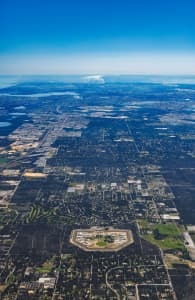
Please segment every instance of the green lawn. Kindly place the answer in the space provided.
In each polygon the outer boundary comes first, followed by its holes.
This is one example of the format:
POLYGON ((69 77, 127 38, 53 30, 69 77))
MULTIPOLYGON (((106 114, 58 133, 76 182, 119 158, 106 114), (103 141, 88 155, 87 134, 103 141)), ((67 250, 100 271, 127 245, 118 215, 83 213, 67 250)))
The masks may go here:
POLYGON ((169 224, 157 224, 154 226, 157 230, 158 228, 159 233, 163 235, 172 236, 181 236, 181 233, 177 225, 173 223, 169 224))
POLYGON ((106 247, 107 243, 108 242, 102 241, 100 241, 95 244, 99 247, 106 247))
POLYGON ((163 250, 184 250, 184 244, 182 240, 182 239, 177 238, 168 236, 163 239, 159 240, 155 239, 153 234, 149 235, 147 235, 141 236, 145 239, 161 248, 163 250))
POLYGON ((145 231, 142 235, 143 238, 156 245, 162 249, 163 250, 179 250, 183 251, 185 248, 184 246, 182 234, 179 228, 176 223, 160 224, 153 224, 146 222, 148 221, 143 220, 142 222, 139 222, 140 228, 144 230, 145 231))
POLYGON ((37 272, 42 273, 49 273, 54 269, 52 267, 48 266, 43 266, 41 267, 37 267, 36 270, 37 272))
POLYGON ((48 260, 50 261, 46 261, 42 266, 36 268, 36 271, 40 273, 48 273, 52 272, 52 271, 54 267, 52 260, 48 260))

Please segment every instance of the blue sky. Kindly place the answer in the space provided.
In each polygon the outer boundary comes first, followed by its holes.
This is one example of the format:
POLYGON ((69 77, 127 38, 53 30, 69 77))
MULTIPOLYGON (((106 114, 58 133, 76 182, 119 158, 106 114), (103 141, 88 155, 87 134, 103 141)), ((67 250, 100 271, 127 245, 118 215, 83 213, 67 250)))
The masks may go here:
POLYGON ((45 74, 92 73, 166 73, 195 73, 195 1, 191 0, 162 0, 157 1, 151 0, 90 0, 71 0, 0 0, 0 73, 11 74, 45 74))

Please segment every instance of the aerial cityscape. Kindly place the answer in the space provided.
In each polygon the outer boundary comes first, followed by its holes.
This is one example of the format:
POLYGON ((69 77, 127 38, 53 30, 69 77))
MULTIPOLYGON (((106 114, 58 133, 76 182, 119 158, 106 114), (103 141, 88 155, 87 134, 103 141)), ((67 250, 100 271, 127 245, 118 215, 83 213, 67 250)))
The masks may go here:
POLYGON ((88 83, 72 83, 44 81, 26 81, 0 89, 0 124, 1 128, 0 145, 0 182, 1 186, 0 199, 0 261, 1 277, 0 285, 1 299, 129 299, 133 300, 158 299, 192 299, 195 295, 195 208, 194 195, 195 157, 194 138, 195 84, 174 84, 134 82, 117 82, 105 77, 103 83, 99 79, 88 83))
POLYGON ((191 0, 138 0, 71 0, 0 0, 0 300, 195 300, 195 33, 195 1, 191 0))

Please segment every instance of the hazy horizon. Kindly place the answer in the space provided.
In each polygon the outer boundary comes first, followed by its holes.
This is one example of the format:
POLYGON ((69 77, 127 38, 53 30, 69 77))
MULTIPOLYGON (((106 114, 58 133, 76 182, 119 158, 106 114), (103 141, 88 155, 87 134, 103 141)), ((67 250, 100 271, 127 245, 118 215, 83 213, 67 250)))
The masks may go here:
POLYGON ((131 53, 129 54, 123 54, 97 55, 93 54, 79 55, 72 55, 68 56, 64 55, 46 56, 4 56, 4 59, 0 57, 0 69, 2 75, 57 75, 55 74, 64 75, 76 75, 81 74, 85 75, 90 74, 115 75, 184 75, 195 75, 195 54, 186 55, 182 54, 146 53, 148 54, 131 53))

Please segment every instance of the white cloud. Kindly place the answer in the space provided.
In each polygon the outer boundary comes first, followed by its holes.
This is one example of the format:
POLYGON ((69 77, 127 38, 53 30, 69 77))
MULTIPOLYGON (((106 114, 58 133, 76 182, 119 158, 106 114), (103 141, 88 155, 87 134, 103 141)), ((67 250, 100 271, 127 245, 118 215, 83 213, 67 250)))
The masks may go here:
POLYGON ((105 81, 102 75, 89 75, 91 76, 86 76, 82 77, 82 81, 84 82, 95 83, 104 84, 105 82, 105 81))

